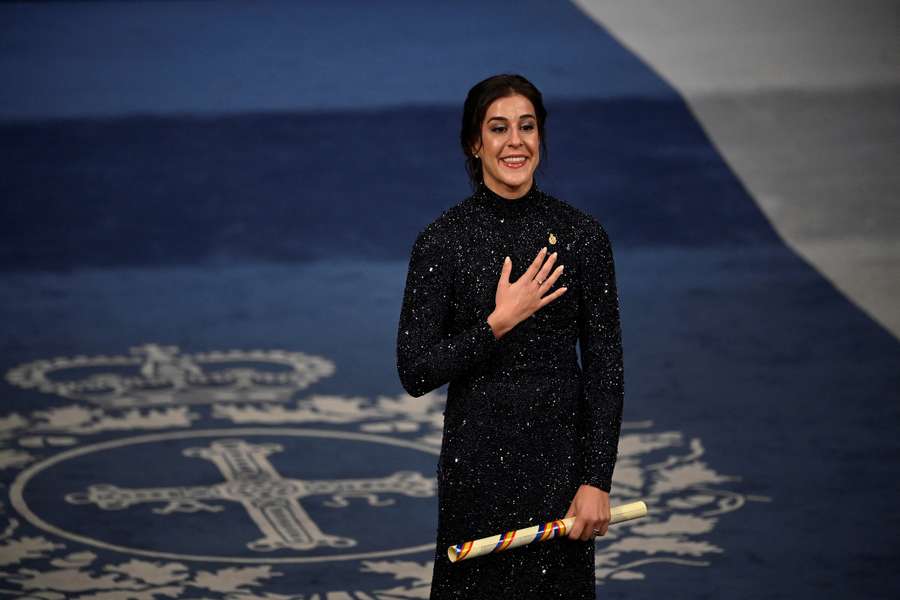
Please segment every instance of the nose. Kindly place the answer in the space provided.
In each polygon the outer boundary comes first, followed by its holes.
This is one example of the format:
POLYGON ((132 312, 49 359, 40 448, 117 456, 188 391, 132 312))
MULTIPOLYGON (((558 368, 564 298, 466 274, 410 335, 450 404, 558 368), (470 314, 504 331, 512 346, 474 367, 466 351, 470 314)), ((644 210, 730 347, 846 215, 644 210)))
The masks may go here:
POLYGON ((508 143, 512 146, 518 146, 522 143, 519 132, 517 128, 513 127, 512 130, 511 136, 508 143))

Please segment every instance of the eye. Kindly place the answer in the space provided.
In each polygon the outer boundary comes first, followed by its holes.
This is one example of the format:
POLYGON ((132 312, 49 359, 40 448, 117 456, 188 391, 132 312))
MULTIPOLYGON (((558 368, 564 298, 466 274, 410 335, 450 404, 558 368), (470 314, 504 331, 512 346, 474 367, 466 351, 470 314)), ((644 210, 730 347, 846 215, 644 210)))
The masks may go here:
POLYGON ((535 127, 534 123, 528 123, 522 126, 523 131, 524 130, 529 131, 534 129, 535 127))
POLYGON ((491 131, 495 133, 501 133, 507 129, 503 126, 496 126, 491 128, 491 131))

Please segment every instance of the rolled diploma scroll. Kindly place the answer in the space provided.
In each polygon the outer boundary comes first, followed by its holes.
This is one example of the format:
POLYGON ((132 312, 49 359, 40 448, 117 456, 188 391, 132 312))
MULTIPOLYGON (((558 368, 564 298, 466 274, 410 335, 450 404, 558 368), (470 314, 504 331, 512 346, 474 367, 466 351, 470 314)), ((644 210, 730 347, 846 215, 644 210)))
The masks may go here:
MULTIPOLYGON (((565 535, 576 521, 574 516, 526 528, 511 531, 448 547, 447 553, 449 560, 453 563, 491 553, 495 553, 531 543, 540 542, 565 535)), ((642 517, 647 515, 647 506, 642 500, 610 508, 611 515, 610 524, 613 524, 642 517)))

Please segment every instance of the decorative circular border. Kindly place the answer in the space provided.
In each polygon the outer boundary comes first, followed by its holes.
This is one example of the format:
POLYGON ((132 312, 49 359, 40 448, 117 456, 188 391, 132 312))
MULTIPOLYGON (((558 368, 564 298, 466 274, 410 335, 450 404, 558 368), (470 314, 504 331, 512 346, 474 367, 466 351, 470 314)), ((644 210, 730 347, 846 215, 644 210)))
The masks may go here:
POLYGON ((20 473, 10 488, 11 505, 31 524, 47 532, 73 541, 107 550, 155 558, 191 561, 261 564, 311 563, 344 560, 370 559, 429 551, 434 549, 433 543, 400 549, 363 553, 329 556, 266 558, 205 556, 152 551, 116 545, 69 532, 45 521, 30 510, 24 498, 24 490, 31 478, 50 467, 78 456, 129 445, 178 439, 243 435, 279 435, 299 437, 316 437, 348 439, 399 446, 439 456, 439 450, 423 444, 376 435, 318 429, 290 428, 228 428, 223 429, 187 431, 144 435, 107 441, 65 451, 33 465, 20 473))

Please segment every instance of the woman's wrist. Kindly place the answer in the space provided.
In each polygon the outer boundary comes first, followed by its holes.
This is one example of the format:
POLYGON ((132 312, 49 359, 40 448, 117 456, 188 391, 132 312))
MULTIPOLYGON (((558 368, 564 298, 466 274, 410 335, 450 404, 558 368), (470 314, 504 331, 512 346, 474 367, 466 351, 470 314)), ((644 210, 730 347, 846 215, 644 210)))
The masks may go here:
POLYGON ((513 328, 514 324, 507 319, 495 309, 487 318, 487 321, 491 328, 496 339, 500 339, 504 335, 513 328))

